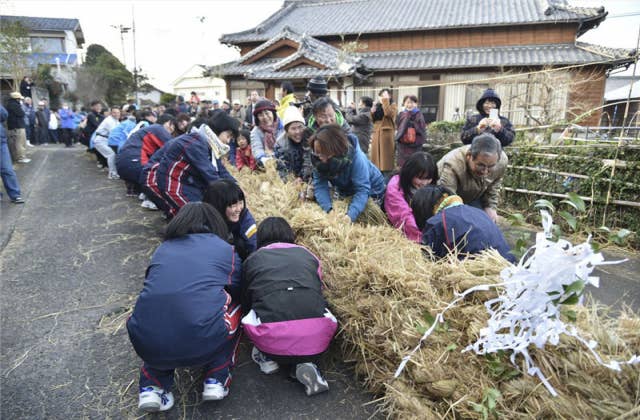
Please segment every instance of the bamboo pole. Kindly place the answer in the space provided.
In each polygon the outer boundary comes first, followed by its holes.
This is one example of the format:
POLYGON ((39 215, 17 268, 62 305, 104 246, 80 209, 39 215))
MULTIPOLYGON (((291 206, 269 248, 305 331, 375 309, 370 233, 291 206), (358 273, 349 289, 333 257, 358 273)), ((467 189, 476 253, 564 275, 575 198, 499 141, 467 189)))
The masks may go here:
MULTIPOLYGON (((527 166, 513 165, 508 165, 508 168, 524 170, 535 172, 549 173, 558 175, 563 176, 572 177, 582 179, 590 179, 593 177, 585 175, 573 173, 556 171, 548 169, 527 166)), ((631 187, 640 187, 640 184, 637 184, 629 182, 624 182, 624 185, 631 187)))
MULTIPOLYGON (((569 198, 568 194, 554 193, 517 188, 505 187, 501 187, 506 191, 518 193, 528 194, 535 195, 548 196, 560 198, 569 198)), ((623 206, 640 208, 640 203, 622 200, 611 200, 609 203, 623 206)), ((581 199, 586 202, 595 202, 591 197, 580 196, 581 199)))

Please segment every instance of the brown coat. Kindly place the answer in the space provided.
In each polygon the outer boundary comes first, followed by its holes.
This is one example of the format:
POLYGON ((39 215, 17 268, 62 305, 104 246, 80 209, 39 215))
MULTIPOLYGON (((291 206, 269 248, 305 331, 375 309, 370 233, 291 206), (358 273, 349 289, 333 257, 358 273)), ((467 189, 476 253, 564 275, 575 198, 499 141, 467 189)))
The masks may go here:
POLYGON ((372 139, 370 151, 372 163, 382 171, 390 171, 394 169, 395 146, 395 121, 397 113, 397 105, 394 103, 390 104, 388 98, 382 98, 381 102, 384 113, 384 117, 380 120, 374 122, 372 139))
POLYGON ((453 150, 449 152, 437 162, 438 172, 440 177, 438 183, 447 187, 460 196, 466 205, 476 200, 480 200, 483 208, 488 208, 496 209, 498 205, 500 191, 504 174, 507 167, 508 161, 507 155, 502 151, 501 156, 496 166, 487 176, 480 178, 474 176, 470 171, 466 159, 466 155, 471 146, 467 145, 453 150))

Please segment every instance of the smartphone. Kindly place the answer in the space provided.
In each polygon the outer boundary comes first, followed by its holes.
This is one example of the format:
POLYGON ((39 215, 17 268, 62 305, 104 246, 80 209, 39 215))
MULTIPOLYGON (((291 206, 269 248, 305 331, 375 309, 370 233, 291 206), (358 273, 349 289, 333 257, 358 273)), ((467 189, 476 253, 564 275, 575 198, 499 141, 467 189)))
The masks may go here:
POLYGON ((489 118, 493 120, 495 120, 499 121, 499 110, 496 108, 494 108, 490 110, 489 118))

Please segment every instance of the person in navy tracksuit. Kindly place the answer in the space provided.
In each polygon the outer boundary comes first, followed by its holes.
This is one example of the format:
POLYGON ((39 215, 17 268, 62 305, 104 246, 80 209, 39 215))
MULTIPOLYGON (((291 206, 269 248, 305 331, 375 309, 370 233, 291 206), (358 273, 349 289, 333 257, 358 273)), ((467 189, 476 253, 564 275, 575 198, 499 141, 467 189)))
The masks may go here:
POLYGON ((157 124, 149 125, 131 134, 126 140, 123 145, 119 147, 116 159, 116 165, 120 177, 128 183, 139 185, 139 181, 143 165, 147 164, 152 155, 163 146, 166 142, 172 138, 172 134, 175 129, 175 118, 169 114, 163 114, 159 119, 157 124))
POLYGON ((202 201, 212 205, 224 218, 231 234, 230 238, 240 256, 243 260, 247 258, 249 254, 256 250, 257 246, 255 233, 257 229, 255 221, 249 210, 246 207, 245 195, 237 183, 229 179, 220 179, 210 184, 207 188, 202 201))
POLYGON ((316 366, 320 354, 326 351, 337 329, 337 321, 327 308, 327 303, 322 294, 323 286, 321 264, 317 257, 304 247, 295 244, 295 236, 289 224, 282 217, 269 217, 261 222, 257 233, 259 249, 243 262, 242 306, 246 316, 242 319, 243 329, 253 343, 252 358, 259 366, 263 373, 269 374, 278 370, 281 364, 290 365, 292 374, 305 386, 307 395, 312 395, 329 390, 328 384, 316 366))
POLYGON ((170 219, 170 205, 168 204, 158 186, 157 179, 157 169, 164 153, 175 139, 171 139, 152 155, 147 164, 142 167, 138 182, 141 192, 145 194, 145 198, 150 201, 170 219))
POLYGON ((167 227, 164 241, 156 250, 147 269, 144 285, 127 324, 130 340, 136 352, 144 362, 140 372, 139 408, 145 411, 165 411, 173 406, 174 399, 171 390, 174 380, 174 368, 204 365, 206 371, 202 396, 204 400, 220 400, 228 395, 231 378, 230 370, 234 364, 240 335, 238 328, 240 322, 241 262, 233 246, 226 241, 228 233, 226 224, 218 212, 210 205, 198 202, 185 205, 167 227))
POLYGON ((499 228, 488 216, 483 210, 464 204, 461 198, 444 186, 428 185, 415 192, 412 198, 411 205, 417 226, 422 232, 422 244, 428 245, 436 256, 443 258, 450 252, 457 252, 458 258, 462 259, 471 254, 476 254, 490 248, 496 249, 504 258, 514 264, 516 260, 499 228))
POLYGON ((228 144, 232 138, 236 136, 238 131, 238 121, 225 113, 217 113, 205 123, 186 134, 177 137, 165 151, 163 156, 159 163, 156 174, 158 187, 169 206, 169 216, 175 215, 180 208, 188 202, 201 201, 205 188, 212 182, 218 179, 225 178, 235 180, 222 163, 221 159, 229 150, 228 144))

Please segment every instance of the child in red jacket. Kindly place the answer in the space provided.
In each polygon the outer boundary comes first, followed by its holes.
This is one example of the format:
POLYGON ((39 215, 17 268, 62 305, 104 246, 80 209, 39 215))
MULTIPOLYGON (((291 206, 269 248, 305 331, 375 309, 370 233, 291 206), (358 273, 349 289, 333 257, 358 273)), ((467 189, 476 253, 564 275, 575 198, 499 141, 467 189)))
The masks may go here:
POLYGON ((249 143, 250 136, 250 132, 247 130, 240 130, 237 140, 236 162, 236 166, 240 171, 244 166, 249 167, 252 171, 256 170, 257 166, 254 156, 253 156, 251 147, 249 143))

